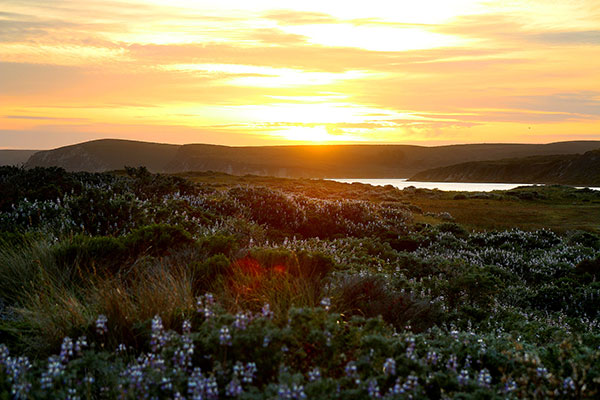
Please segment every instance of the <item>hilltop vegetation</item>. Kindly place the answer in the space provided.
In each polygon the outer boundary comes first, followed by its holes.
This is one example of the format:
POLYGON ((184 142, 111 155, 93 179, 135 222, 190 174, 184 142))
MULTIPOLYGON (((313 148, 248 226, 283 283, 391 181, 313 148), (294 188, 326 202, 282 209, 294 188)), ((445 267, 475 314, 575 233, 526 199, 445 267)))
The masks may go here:
POLYGON ((427 170, 416 174, 410 179, 416 181, 426 181, 479 182, 528 183, 562 184, 578 186, 600 186, 600 150, 593 150, 580 155, 558 155, 469 162, 427 170))
MULTIPOLYGON (((0 398, 110 398, 245 399, 480 398, 598 398, 600 387, 600 237, 594 229, 555 233, 539 221, 533 230, 488 230, 482 218, 460 226, 448 212, 430 210, 437 204, 489 202, 489 207, 523 203, 532 208, 573 203, 589 206, 598 198, 596 192, 561 187, 527 188, 489 194, 486 200, 481 195, 314 181, 195 173, 187 176, 153 175, 143 168, 130 168, 118 174, 70 173, 58 168, 23 169, 0 167, 0 189, 5 194, 0 205, 0 344, 0 398)), ((597 227, 599 214, 586 215, 597 227)))

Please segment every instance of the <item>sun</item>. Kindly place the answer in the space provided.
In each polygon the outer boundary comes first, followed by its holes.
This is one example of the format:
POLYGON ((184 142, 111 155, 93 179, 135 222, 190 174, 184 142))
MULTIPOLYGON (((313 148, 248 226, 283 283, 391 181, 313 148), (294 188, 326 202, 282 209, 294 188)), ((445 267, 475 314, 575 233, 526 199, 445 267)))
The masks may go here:
POLYGON ((324 144, 338 142, 351 142, 364 141, 364 139, 356 136, 342 133, 340 134, 333 134, 329 133, 326 126, 292 126, 281 132, 281 136, 286 139, 292 141, 306 143, 324 144))

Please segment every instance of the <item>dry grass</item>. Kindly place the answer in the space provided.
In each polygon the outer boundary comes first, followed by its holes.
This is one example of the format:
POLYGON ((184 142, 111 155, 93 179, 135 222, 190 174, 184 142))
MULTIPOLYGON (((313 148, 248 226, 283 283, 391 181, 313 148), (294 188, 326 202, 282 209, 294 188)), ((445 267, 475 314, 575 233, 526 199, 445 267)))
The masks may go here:
POLYGON ((47 281, 26 298, 23 306, 16 310, 23 319, 31 328, 32 336, 29 341, 32 350, 45 351, 38 343, 44 343, 50 347, 57 346, 63 337, 84 334, 95 335, 95 320, 99 314, 107 315, 109 332, 105 340, 113 344, 137 344, 142 322, 146 322, 156 315, 160 315, 166 329, 178 328, 185 315, 193 312, 195 305, 195 298, 192 287, 192 278, 186 269, 157 263, 151 269, 134 272, 132 277, 117 276, 109 278, 90 277, 86 286, 76 289, 70 288, 55 282, 47 281))
POLYGON ((318 305, 322 295, 320 282, 293 275, 284 270, 276 268, 272 269, 250 270, 234 265, 230 274, 221 282, 222 287, 218 294, 223 304, 229 311, 246 310, 259 311, 264 304, 268 303, 277 319, 286 319, 290 307, 312 307, 318 305))

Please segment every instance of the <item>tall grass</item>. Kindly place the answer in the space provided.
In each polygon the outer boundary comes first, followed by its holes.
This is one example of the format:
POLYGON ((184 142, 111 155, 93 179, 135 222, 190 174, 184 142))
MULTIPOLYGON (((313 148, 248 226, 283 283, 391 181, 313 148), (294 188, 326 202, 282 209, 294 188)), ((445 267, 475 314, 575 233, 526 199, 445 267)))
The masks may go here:
POLYGON ((146 328, 143 324, 159 314, 166 329, 174 329, 179 327, 186 314, 193 312, 195 304, 195 298, 192 288, 193 278, 186 268, 156 262, 151 267, 131 270, 127 276, 119 275, 109 277, 89 276, 85 286, 74 287, 55 280, 46 280, 22 300, 22 306, 16 309, 17 314, 30 328, 30 337, 23 339, 33 352, 47 352, 57 347, 65 336, 73 337, 83 335, 90 337, 98 336, 95 330, 95 321, 98 315, 103 314, 108 318, 109 333, 101 338, 103 342, 114 346, 120 343, 137 346, 139 337, 146 328))
POLYGON ((234 264, 228 275, 223 277, 221 281, 221 287, 217 294, 220 299, 222 305, 230 311, 245 310, 258 311, 268 302, 277 320, 287 319, 289 308, 294 307, 313 307, 318 305, 323 295, 321 282, 317 280, 311 280, 291 274, 283 269, 272 269, 262 268, 257 271, 242 268, 234 264))
POLYGON ((18 305, 27 294, 40 287, 42 282, 50 280, 65 283, 70 281, 75 271, 74 266, 59 266, 54 259, 51 242, 43 240, 31 241, 23 238, 29 242, 17 247, 0 247, 0 293, 5 303, 9 305, 18 305))

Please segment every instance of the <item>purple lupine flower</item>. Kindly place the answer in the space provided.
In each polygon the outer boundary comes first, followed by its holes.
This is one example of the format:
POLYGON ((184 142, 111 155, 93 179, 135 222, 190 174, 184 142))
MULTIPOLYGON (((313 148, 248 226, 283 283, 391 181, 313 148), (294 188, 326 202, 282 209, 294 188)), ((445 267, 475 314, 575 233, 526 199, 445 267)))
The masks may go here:
POLYGON ((367 389, 368 395, 371 399, 372 398, 376 399, 381 398, 381 395, 379 387, 376 379, 371 379, 369 382, 367 389))
POLYGON ((250 323, 250 318, 247 313, 239 312, 235 315, 235 319, 233 325, 236 329, 240 330, 244 330, 247 328, 249 321, 250 323))
POLYGON ((386 376, 391 376, 396 374, 396 361, 392 358, 387 358, 384 363, 383 366, 383 371, 386 376))
POLYGON ((229 328, 227 326, 223 326, 220 330, 219 337, 219 341, 221 345, 227 346, 231 346, 232 344, 232 336, 231 336, 229 328))
POLYGON ((308 372, 308 376, 309 382, 312 382, 317 381, 321 379, 321 373, 319 368, 318 367, 314 367, 313 369, 308 372))
POLYGON ((251 384, 255 378, 255 376, 257 372, 257 368, 255 363, 253 362, 247 362, 245 366, 243 372, 242 378, 242 382, 251 384))
POLYGON ((80 356, 82 355, 83 351, 88 345, 86 336, 80 336, 76 341, 74 346, 74 350, 77 355, 80 356))
POLYGON ((489 371, 485 368, 479 372, 477 382, 479 386, 489 388, 492 381, 492 378, 489 371))
POLYGON ((229 383, 226 388, 225 392, 227 396, 232 397, 236 397, 240 396, 243 392, 243 389, 238 379, 234 377, 229 383))
POLYGON ((325 297, 321 300, 320 305, 323 306, 326 311, 329 311, 331 306, 331 300, 329 297, 325 297))
POLYGON ((99 335, 103 335, 107 333, 108 331, 107 324, 108 320, 106 316, 102 314, 100 314, 97 318, 95 322, 96 331, 99 335))
POLYGON ((67 363, 70 357, 72 357, 74 353, 74 345, 72 339, 69 337, 65 337, 61 345, 61 350, 59 356, 59 360, 63 363, 67 363))
POLYGON ((185 334, 190 334, 191 332, 192 326, 190 321, 186 319, 186 320, 183 321, 182 326, 182 332, 185 334))
POLYGON ((270 304, 266 302, 262 308, 261 313, 263 317, 268 319, 272 319, 274 315, 270 308, 270 304))
POLYGON ((458 379, 458 381, 459 385, 463 386, 469 383, 469 375, 467 370, 466 369, 462 369, 457 379, 458 379))
POLYGON ((162 320, 159 315, 154 315, 156 316, 152 319, 151 326, 151 339, 150 343, 152 351, 155 353, 159 351, 163 348, 167 341, 167 337, 164 331, 162 320))

